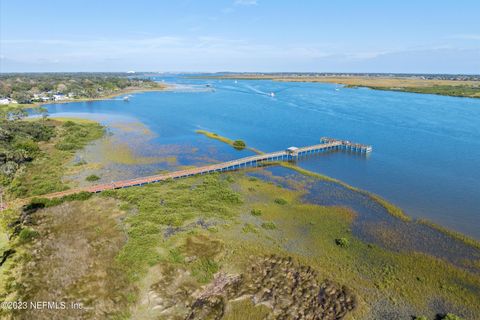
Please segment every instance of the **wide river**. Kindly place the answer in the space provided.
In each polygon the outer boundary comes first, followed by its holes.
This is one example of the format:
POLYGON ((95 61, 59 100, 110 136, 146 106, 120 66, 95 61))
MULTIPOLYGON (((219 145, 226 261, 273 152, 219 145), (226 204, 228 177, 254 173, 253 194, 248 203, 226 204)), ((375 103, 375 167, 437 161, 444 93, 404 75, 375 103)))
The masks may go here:
MULTIPOLYGON (((195 133, 196 129, 204 129, 235 139, 244 139, 249 146, 265 151, 281 150, 291 146, 303 146, 319 143, 319 137, 328 136, 373 145, 374 151, 367 157, 337 152, 314 157, 299 162, 300 166, 344 181, 352 185, 378 194, 404 209, 411 216, 426 219, 480 239, 480 99, 475 99, 360 89, 350 89, 331 84, 297 83, 267 81, 187 79, 180 76, 154 78, 179 85, 175 91, 136 93, 126 103, 121 99, 90 102, 48 105, 48 111, 54 116, 77 115, 100 116, 104 119, 127 118, 142 122, 156 135, 150 141, 148 147, 154 149, 163 145, 188 145, 198 149, 200 154, 220 160, 234 159, 248 154, 233 151, 215 142, 216 153, 212 151, 212 141, 195 133)), ((192 164, 179 158, 179 165, 192 164)))

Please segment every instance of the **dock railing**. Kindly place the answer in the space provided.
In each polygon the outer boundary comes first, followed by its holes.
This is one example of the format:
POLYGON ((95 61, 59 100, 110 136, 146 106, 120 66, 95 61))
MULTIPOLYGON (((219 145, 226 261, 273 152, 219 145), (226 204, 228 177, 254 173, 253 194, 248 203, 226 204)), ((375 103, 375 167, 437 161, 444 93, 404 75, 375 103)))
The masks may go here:
POLYGON ((352 142, 345 140, 341 140, 325 137, 321 137, 321 144, 298 148, 294 147, 281 151, 251 156, 216 164, 208 165, 196 168, 188 169, 162 174, 143 177, 103 184, 63 191, 39 196, 39 197, 51 199, 65 196, 81 192, 87 192, 96 193, 107 190, 118 189, 137 186, 173 179, 183 178, 201 174, 229 171, 237 170, 243 168, 260 166, 267 162, 286 161, 293 161, 312 154, 328 151, 346 150, 363 153, 368 153, 372 151, 372 146, 352 142))

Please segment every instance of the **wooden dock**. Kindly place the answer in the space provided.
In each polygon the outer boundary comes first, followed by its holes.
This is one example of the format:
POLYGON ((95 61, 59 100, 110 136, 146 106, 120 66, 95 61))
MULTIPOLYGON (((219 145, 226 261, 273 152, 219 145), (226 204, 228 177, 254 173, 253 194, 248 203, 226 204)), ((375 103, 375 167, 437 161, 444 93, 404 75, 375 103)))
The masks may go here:
POLYGON ((292 147, 282 151, 252 156, 216 164, 162 174, 114 182, 106 184, 101 184, 88 187, 74 189, 43 195, 40 197, 51 199, 65 196, 81 192, 86 192, 97 193, 102 191, 139 186, 171 179, 176 179, 217 172, 222 172, 238 170, 244 168, 261 166, 265 164, 280 161, 295 161, 300 158, 310 155, 330 151, 351 151, 365 154, 372 151, 372 147, 344 140, 339 140, 331 138, 321 138, 321 144, 298 148, 292 147))

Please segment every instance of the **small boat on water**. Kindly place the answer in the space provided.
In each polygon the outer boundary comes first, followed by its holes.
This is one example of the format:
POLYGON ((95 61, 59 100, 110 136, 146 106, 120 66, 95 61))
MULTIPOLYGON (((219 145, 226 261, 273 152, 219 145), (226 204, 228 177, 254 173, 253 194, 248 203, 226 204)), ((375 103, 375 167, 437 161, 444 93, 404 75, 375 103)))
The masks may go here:
POLYGON ((123 99, 123 101, 128 102, 129 100, 129 96, 124 96, 123 99))
POLYGON ((275 93, 273 92, 271 92, 270 95, 271 97, 275 97, 275 93))

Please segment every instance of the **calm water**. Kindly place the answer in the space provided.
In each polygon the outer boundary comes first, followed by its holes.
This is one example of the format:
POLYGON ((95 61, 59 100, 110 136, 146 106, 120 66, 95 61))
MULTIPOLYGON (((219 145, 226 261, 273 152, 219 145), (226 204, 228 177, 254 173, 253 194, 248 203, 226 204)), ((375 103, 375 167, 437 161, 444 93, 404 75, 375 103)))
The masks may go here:
POLYGON ((211 158, 225 160, 247 155, 246 151, 238 152, 196 134, 195 129, 204 129, 233 138, 244 139, 250 146, 266 151, 280 150, 290 146, 301 146, 319 143, 320 136, 329 136, 373 145, 375 151, 367 157, 336 153, 309 158, 299 163, 304 168, 331 176, 380 195, 403 208, 411 216, 425 218, 480 239, 480 99, 471 99, 359 89, 347 89, 331 84, 291 83, 264 81, 198 80, 170 77, 165 81, 197 86, 191 91, 188 86, 172 92, 152 92, 132 95, 129 102, 117 100, 52 105, 47 107, 51 114, 84 113, 101 118, 107 123, 109 118, 123 117, 143 122, 157 135, 147 143, 152 150, 164 145, 180 145, 198 148, 196 160, 179 157, 177 165, 198 164, 211 161, 211 158), (207 90, 205 83, 211 84, 215 91, 207 90), (268 96, 270 92, 276 92, 275 97, 268 96))

